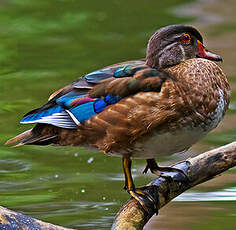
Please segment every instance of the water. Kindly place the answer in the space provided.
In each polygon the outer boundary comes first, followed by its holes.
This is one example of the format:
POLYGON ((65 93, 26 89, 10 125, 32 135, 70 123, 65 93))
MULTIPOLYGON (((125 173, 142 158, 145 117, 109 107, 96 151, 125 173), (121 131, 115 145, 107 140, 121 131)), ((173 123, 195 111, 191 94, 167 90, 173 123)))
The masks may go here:
MULTIPOLYGON (((106 156, 102 153, 94 153, 83 148, 63 147, 53 147, 25 146, 18 148, 10 148, 3 145, 6 140, 23 131, 31 126, 19 125, 19 121, 26 112, 43 104, 51 93, 69 83, 82 74, 110 64, 144 56, 148 37, 159 27, 170 24, 184 23, 194 20, 171 14, 173 7, 189 1, 184 0, 172 1, 144 1, 104 0, 100 1, 62 0, 41 1, 31 0, 1 0, 0 5, 0 118, 0 176, 0 205, 16 210, 39 219, 60 225, 86 230, 93 229, 109 229, 115 214, 128 197, 127 193, 122 189, 124 181, 121 164, 121 159, 106 156)), ((158 226, 165 230, 178 229, 178 222, 181 229, 214 229, 223 229, 218 226, 225 226, 225 229, 235 229, 235 176, 236 170, 233 169, 211 182, 197 187, 183 195, 163 209, 157 219, 153 219, 147 229, 152 229, 158 226), (227 191, 229 195, 227 201, 220 196, 227 191), (181 219, 177 214, 181 211, 181 219), (201 217, 207 224, 203 224, 201 217), (176 224, 172 226, 171 221, 176 224)), ((236 94, 234 90, 232 97, 229 114, 218 130, 207 137, 192 150, 193 153, 233 141, 235 137, 235 128, 236 94)), ((228 63, 232 61, 229 57, 233 48, 225 48, 214 40, 214 35, 224 29, 235 35, 234 27, 216 25, 214 30, 207 30, 204 35, 208 35, 208 43, 213 47, 221 51, 222 56, 227 58, 223 67, 228 72, 231 79, 231 84, 235 86, 236 71, 228 63)), ((149 182, 152 177, 142 175, 141 170, 144 166, 144 161, 135 161, 133 173, 136 185, 143 185, 149 182)))
POLYGON ((231 187, 233 188, 226 188, 221 191, 209 192, 186 192, 174 199, 174 201, 187 202, 191 202, 196 201, 200 202, 205 201, 207 202, 212 201, 236 201, 236 187, 231 187))

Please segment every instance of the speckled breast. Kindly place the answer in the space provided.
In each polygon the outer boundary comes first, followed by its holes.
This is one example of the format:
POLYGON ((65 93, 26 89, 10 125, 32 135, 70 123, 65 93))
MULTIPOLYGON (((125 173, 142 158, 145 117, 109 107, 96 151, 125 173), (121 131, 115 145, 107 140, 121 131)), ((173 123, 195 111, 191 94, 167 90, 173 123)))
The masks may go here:
POLYGON ((215 63, 205 60, 197 60, 191 63, 191 60, 184 63, 185 67, 181 72, 176 71, 177 66, 170 69, 169 73, 175 72, 175 76, 177 76, 177 81, 182 78, 188 79, 186 86, 183 85, 183 89, 179 89, 182 93, 181 97, 185 99, 185 103, 189 104, 192 111, 188 115, 183 112, 182 116, 176 122, 170 121, 165 124, 161 130, 158 126, 155 130, 154 128, 146 137, 141 138, 135 143, 132 154, 132 157, 137 158, 143 158, 143 152, 145 152, 145 158, 155 158, 161 155, 167 155, 185 151, 218 125, 222 119, 229 104, 230 90, 226 77, 221 70, 215 63), (165 126, 172 126, 175 128, 165 128, 165 126), (173 125, 170 123, 176 123, 173 125))

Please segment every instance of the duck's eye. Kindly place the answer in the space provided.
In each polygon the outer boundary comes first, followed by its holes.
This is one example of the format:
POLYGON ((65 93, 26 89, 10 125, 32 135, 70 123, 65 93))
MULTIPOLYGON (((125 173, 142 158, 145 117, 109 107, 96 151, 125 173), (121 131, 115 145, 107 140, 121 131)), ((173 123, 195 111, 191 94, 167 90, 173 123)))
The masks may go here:
POLYGON ((186 34, 183 34, 181 38, 184 43, 187 44, 191 41, 191 36, 189 34, 185 33, 186 34))

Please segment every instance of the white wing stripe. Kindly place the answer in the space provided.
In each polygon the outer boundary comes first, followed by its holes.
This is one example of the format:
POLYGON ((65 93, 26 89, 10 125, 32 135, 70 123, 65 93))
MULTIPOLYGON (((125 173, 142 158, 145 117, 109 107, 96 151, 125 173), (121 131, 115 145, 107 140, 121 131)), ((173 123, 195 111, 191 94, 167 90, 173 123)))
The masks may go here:
POLYGON ((24 121, 20 123, 25 124, 40 123, 51 124, 58 127, 72 129, 76 128, 79 123, 78 122, 78 121, 75 123, 71 116, 71 113, 65 112, 67 111, 63 111, 59 113, 55 113, 49 116, 40 118, 40 119, 32 121, 24 121))

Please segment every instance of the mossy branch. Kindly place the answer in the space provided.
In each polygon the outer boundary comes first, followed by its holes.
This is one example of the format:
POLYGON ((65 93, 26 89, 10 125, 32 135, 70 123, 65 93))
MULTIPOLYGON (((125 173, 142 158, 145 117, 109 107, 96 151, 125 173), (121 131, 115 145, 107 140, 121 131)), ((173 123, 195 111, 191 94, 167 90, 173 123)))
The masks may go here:
MULTIPOLYGON (((178 172, 165 173, 165 177, 160 177, 152 181, 150 184, 143 188, 147 192, 151 195, 156 202, 157 207, 159 209, 165 205, 174 198, 193 186, 204 182, 211 179, 217 175, 236 165, 236 142, 224 146, 201 154, 196 157, 188 159, 188 160, 178 163, 172 167, 178 168, 185 172, 188 176, 190 180, 186 180, 185 176, 178 172)), ((156 212, 150 204, 148 214, 135 199, 131 198, 124 204, 117 214, 113 223, 112 230, 122 230, 126 229, 133 230, 141 230, 148 221, 156 212)), ((23 215, 0 206, 0 229, 17 229, 26 230, 30 229, 34 230, 73 230, 71 229, 54 225, 23 215)))

